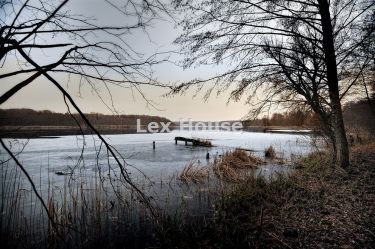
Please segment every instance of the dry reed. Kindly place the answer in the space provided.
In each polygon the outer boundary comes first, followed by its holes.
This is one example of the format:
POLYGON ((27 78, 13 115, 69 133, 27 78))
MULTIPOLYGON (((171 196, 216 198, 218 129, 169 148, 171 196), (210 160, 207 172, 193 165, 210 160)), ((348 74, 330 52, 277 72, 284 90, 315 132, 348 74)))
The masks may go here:
POLYGON ((201 167, 198 165, 197 164, 197 160, 193 159, 187 163, 181 173, 179 174, 178 179, 185 182, 192 182, 196 183, 201 182, 209 175, 209 171, 207 167, 201 167))
POLYGON ((217 160, 216 159, 213 165, 213 171, 218 178, 227 181, 234 182, 238 182, 243 179, 242 175, 237 170, 244 169, 251 169, 256 168, 260 165, 264 163, 264 161, 252 154, 249 154, 245 151, 241 149, 237 148, 235 150, 227 152, 217 160))
POLYGON ((193 144, 193 145, 197 146, 208 147, 212 147, 212 144, 210 140, 209 139, 205 139, 193 137, 194 141, 195 139, 197 143, 193 144))
POLYGON ((273 147, 274 146, 268 146, 270 147, 266 148, 264 152, 265 158, 274 159, 278 158, 277 157, 276 152, 273 147))
POLYGON ((0 169, 1 183, 0 193, 2 197, 0 208, 4 215, 0 215, 0 238, 4 248, 32 248, 80 248, 113 247, 119 233, 128 235, 123 242, 132 241, 139 235, 138 229, 152 229, 153 223, 152 219, 146 219, 147 211, 144 206, 133 198, 134 194, 128 189, 124 188, 123 184, 118 180, 111 182, 110 177, 100 177, 96 172, 94 176, 88 176, 83 172, 79 172, 80 177, 73 180, 66 176, 58 176, 65 177, 63 186, 56 187, 48 174, 48 185, 43 188, 40 183, 39 190, 46 200, 49 213, 58 225, 58 235, 40 204, 36 201, 34 193, 23 186, 24 181, 18 169, 8 164, 4 163, 0 169))

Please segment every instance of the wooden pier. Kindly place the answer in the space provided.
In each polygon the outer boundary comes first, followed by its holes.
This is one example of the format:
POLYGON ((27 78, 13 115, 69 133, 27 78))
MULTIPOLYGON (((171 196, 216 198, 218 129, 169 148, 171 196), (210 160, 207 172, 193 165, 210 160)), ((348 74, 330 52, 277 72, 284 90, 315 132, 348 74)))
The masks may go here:
POLYGON ((190 143, 194 146, 203 146, 208 147, 212 146, 210 141, 196 139, 181 137, 175 137, 175 144, 177 144, 179 140, 185 142, 185 145, 189 145, 187 144, 190 143))

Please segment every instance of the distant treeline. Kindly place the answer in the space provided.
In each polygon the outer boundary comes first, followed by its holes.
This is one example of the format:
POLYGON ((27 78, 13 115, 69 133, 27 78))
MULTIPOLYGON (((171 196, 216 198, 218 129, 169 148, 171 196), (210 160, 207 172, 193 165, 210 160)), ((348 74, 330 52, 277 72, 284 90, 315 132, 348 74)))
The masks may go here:
POLYGON ((372 133, 373 136, 375 133, 375 81, 372 81, 367 90, 366 88, 367 98, 357 101, 350 102, 345 105, 343 111, 344 120, 346 127, 349 131, 358 133, 363 132, 361 131, 372 133))
MULTIPOLYGON (((370 99, 361 100, 359 101, 346 103, 343 108, 343 113, 345 125, 348 131, 353 132, 366 132, 375 133, 375 97, 370 99)), ((297 110, 297 111, 286 112, 282 113, 275 113, 271 116, 247 121, 244 122, 244 126, 261 126, 265 127, 270 126, 298 127, 319 128, 320 124, 319 120, 314 113, 297 110)))
POLYGON ((298 127, 315 127, 319 126, 319 121, 316 116, 311 112, 306 112, 298 110, 299 111, 295 111, 280 113, 275 113, 269 117, 257 118, 259 119, 245 121, 243 126, 265 126, 263 127, 272 126, 276 126, 293 127, 297 126, 298 127))
MULTIPOLYGON (((38 111, 30 109, 0 109, 0 126, 77 126, 77 124, 73 117, 68 113, 56 113, 48 110, 38 111)), ((85 114, 93 125, 99 126, 104 125, 133 126, 137 124, 137 119, 140 119, 142 125, 146 125, 151 122, 167 122, 171 121, 163 117, 143 115, 107 115, 96 113, 92 113, 88 114, 85 114)), ((73 115, 80 125, 85 123, 78 113, 73 115)))
POLYGON ((355 102, 351 102, 345 105, 343 114, 344 116, 344 121, 347 129, 353 132, 359 132, 363 131, 366 132, 375 133, 375 98, 372 98, 368 100, 363 100, 355 102))

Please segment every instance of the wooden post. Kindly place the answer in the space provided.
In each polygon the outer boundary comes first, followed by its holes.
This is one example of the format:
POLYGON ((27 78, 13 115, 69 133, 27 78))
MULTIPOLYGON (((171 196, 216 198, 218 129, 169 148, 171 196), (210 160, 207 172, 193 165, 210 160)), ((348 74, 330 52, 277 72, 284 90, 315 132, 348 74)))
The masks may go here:
POLYGON ((207 152, 206 156, 206 160, 209 160, 210 158, 209 152, 207 152))
POLYGON ((153 141, 153 148, 155 151, 155 141, 153 141))

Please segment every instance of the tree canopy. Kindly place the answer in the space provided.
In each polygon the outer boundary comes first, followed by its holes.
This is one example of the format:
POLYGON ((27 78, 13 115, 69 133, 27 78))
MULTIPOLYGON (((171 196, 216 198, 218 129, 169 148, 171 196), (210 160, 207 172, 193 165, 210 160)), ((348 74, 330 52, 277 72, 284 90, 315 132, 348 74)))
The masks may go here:
MULTIPOLYGON (((202 0, 196 1, 174 0, 175 7, 186 13, 181 23, 185 30, 175 42, 181 45, 185 58, 183 64, 186 68, 193 65, 226 63, 231 66, 227 71, 208 79, 194 79, 177 86, 174 92, 183 92, 193 87, 206 90, 204 97, 208 98, 213 91, 222 92, 230 89, 230 99, 237 100, 245 95, 252 110, 251 114, 258 114, 262 111, 281 105, 288 108, 302 105, 314 111, 322 121, 323 129, 338 152, 343 148, 343 152, 338 154, 339 162, 343 154, 348 154, 344 126, 342 119, 341 101, 350 91, 355 86, 367 84, 373 80, 374 51, 373 46, 374 30, 373 19, 375 2, 366 0, 309 0, 305 1, 293 0, 260 1, 246 0, 202 0)), ((339 163, 343 166, 348 164, 347 155, 344 163, 339 163)))
MULTIPOLYGON (((101 98, 100 92, 96 88, 101 84, 110 94, 109 85, 115 85, 137 91, 143 96, 140 85, 151 85, 162 86, 153 77, 151 67, 161 61, 156 54, 146 58, 128 43, 128 39, 132 32, 145 29, 155 18, 159 18, 162 13, 168 14, 163 4, 158 0, 128 0, 124 1, 104 0, 105 8, 110 8, 113 13, 119 13, 121 17, 117 25, 108 25, 86 16, 82 13, 75 13, 69 6, 71 1, 67 0, 56 1, 44 0, 28 0, 20 1, 6 0, 0 2, 0 67, 8 69, 0 72, 0 80, 11 84, 10 88, 1 93, 0 100, 0 105, 4 103, 27 86, 43 78, 60 92, 66 105, 68 112, 72 109, 78 113, 86 127, 99 137, 107 154, 115 159, 115 167, 120 169, 121 179, 127 187, 135 190, 137 197, 151 208, 150 201, 132 181, 128 174, 125 160, 115 148, 110 145, 85 115, 60 80, 59 75, 66 77, 76 77, 74 83, 79 85, 88 84, 95 93, 101 98)), ((27 171, 4 142, 1 138, 0 143, 29 180, 37 196, 49 216, 48 208, 39 194, 30 176, 27 171)), ((70 115, 78 125, 82 125, 74 115, 70 115)), ((111 102, 107 106, 111 109, 111 102)), ((48 216, 53 223, 52 217, 48 216)))

